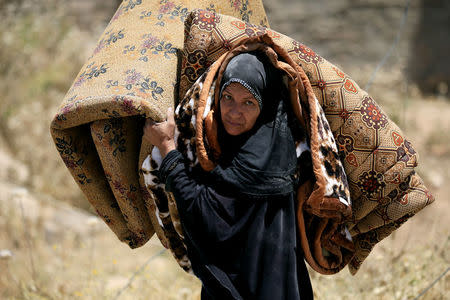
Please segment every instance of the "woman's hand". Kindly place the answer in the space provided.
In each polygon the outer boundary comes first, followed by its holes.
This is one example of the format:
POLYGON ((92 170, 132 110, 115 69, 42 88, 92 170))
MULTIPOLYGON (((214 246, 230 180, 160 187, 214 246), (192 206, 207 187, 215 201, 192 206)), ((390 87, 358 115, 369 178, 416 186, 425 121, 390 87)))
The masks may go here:
POLYGON ((167 120, 159 123, 157 123, 150 119, 147 119, 144 128, 144 133, 143 138, 151 144, 155 146, 159 149, 161 154, 163 158, 172 150, 176 149, 174 140, 175 124, 174 116, 172 108, 168 108, 167 113, 167 120))

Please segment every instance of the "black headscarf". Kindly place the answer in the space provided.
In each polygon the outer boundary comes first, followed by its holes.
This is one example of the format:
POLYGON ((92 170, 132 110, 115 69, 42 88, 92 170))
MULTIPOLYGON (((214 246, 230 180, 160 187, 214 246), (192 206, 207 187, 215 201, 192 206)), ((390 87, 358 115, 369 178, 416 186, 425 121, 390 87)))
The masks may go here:
POLYGON ((238 136, 231 136, 225 130, 221 121, 219 104, 219 117, 218 136, 222 154, 219 164, 212 172, 218 185, 225 191, 237 193, 253 198, 263 199, 274 196, 287 194, 293 192, 294 184, 293 174, 296 168, 296 156, 294 140, 288 124, 287 109, 283 88, 281 72, 273 66, 263 54, 251 52, 240 54, 231 59, 224 72, 220 87, 220 98, 224 89, 232 82, 239 82, 253 94, 260 104, 261 112, 252 129, 238 136))

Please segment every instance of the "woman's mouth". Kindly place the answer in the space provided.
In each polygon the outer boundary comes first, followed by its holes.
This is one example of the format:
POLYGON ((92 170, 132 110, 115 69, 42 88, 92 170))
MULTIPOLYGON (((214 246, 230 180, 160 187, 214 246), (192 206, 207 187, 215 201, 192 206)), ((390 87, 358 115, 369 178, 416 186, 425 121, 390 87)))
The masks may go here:
POLYGON ((237 122, 233 122, 228 120, 225 120, 225 121, 228 125, 233 127, 237 127, 241 126, 241 124, 237 122))

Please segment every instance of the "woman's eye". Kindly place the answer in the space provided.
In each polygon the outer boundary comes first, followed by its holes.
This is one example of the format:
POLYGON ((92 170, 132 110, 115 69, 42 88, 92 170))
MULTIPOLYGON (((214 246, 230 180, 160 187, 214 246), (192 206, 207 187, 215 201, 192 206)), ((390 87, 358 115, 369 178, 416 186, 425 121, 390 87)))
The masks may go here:
POLYGON ((230 100, 233 98, 229 95, 224 95, 224 99, 226 100, 230 100))
POLYGON ((252 106, 255 105, 254 102, 248 100, 249 101, 247 101, 244 103, 248 106, 252 106))

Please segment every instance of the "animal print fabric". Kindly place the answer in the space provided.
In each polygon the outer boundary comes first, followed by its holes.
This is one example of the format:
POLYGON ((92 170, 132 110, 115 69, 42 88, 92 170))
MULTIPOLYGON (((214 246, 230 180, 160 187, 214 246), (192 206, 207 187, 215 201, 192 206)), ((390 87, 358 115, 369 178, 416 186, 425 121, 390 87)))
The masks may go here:
MULTIPOLYGON (((180 80, 180 94, 185 93, 192 85, 210 66, 241 41, 250 37, 267 36, 288 53, 289 57, 303 70, 315 96, 324 112, 338 150, 348 182, 352 203, 352 218, 347 220, 339 235, 335 236, 336 228, 328 227, 323 221, 328 218, 315 215, 312 205, 308 206, 306 199, 301 208, 305 228, 322 236, 320 240, 308 241, 311 253, 318 259, 319 268, 314 268, 323 273, 336 273, 343 265, 336 266, 336 262, 327 260, 328 255, 343 255, 333 247, 343 236, 351 236, 353 243, 347 245, 354 253, 348 263, 350 273, 355 274, 374 246, 384 238, 390 234, 416 213, 435 200, 414 169, 418 163, 418 154, 399 128, 383 111, 379 105, 346 74, 305 45, 270 29, 239 20, 233 17, 217 14, 204 18, 205 11, 199 10, 190 14, 186 21, 186 32, 180 80), (328 246, 332 251, 323 251, 328 246)), ((313 187, 305 185, 298 193, 305 195, 302 200, 315 191, 313 187)), ((322 157, 323 167, 322 174, 333 175, 337 169, 330 171, 322 157)), ((199 156, 198 151, 192 150, 193 155, 199 156)), ((323 156, 327 156, 326 151, 319 150, 323 156)), ((201 134, 207 135, 208 131, 201 134)))
POLYGON ((157 196, 148 192, 143 182, 143 178, 139 171, 143 161, 152 147, 142 142, 142 128, 144 117, 149 117, 157 121, 162 120, 169 106, 174 106, 174 102, 178 102, 178 77, 184 33, 184 22, 192 9, 205 8, 204 18, 202 27, 208 27, 208 15, 218 12, 234 16, 240 20, 268 26, 262 0, 124 0, 105 29, 92 53, 78 74, 52 121, 50 129, 57 149, 70 172, 90 203, 119 239, 133 248, 141 246, 156 232, 162 243, 167 247, 167 239, 155 214, 155 202, 149 199, 157 196))

